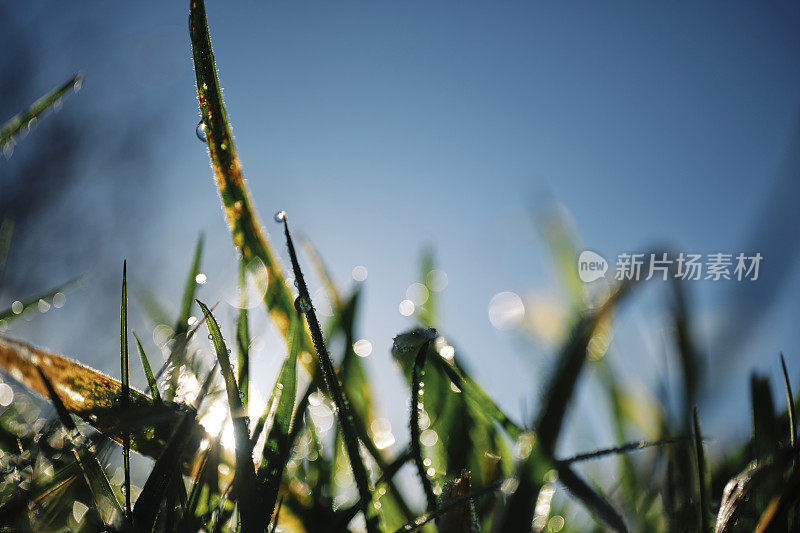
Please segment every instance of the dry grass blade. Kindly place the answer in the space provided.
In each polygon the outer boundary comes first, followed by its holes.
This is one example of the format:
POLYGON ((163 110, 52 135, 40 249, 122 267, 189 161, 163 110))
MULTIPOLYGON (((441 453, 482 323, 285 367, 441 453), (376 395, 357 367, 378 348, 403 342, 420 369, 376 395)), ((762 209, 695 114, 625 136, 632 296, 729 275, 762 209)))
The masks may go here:
MULTIPOLYGON (((271 317, 283 335, 287 338, 294 299, 285 283, 285 278, 264 230, 253 207, 236 152, 222 97, 208 29, 205 8, 203 0, 192 0, 189 21, 198 94, 198 100, 217 186, 235 246, 241 251, 243 260, 249 262, 256 258, 262 261, 268 272, 268 286, 264 298, 271 317)), ((304 342, 304 350, 310 351, 313 347, 307 337, 304 342)))
MULTIPOLYGON (((122 394, 122 385, 119 381, 82 364, 59 355, 41 350, 27 344, 0 336, 0 366, 19 382, 43 396, 48 396, 48 391, 37 370, 39 366, 46 372, 67 410, 90 424, 106 436, 118 442, 122 441, 121 421, 130 422, 131 448, 155 459, 161 454, 175 426, 181 419, 187 407, 180 404, 167 404, 157 405, 147 396, 134 388, 130 388, 130 407, 127 414, 121 410, 119 400, 122 394)), ((206 434, 202 426, 194 420, 190 426, 187 447, 197 447, 206 434)))
POLYGON ((71 443, 71 448, 94 500, 95 506, 106 524, 113 520, 116 515, 124 516, 124 513, 102 468, 95 454, 83 444, 78 430, 67 409, 49 378, 41 368, 35 367, 49 398, 53 403, 59 418, 68 432, 68 437, 71 443))

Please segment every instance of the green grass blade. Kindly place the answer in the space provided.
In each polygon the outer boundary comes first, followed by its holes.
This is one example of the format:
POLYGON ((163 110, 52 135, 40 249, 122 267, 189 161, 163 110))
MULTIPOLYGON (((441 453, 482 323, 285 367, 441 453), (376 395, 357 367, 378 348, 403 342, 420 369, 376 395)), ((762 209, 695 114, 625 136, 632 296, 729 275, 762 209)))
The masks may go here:
POLYGON ((420 283, 424 286, 427 291, 427 299, 423 305, 415 307, 415 315, 422 325, 426 327, 435 327, 438 322, 438 299, 436 294, 428 280, 428 274, 434 270, 435 266, 434 253, 432 247, 427 247, 423 250, 420 262, 420 283))
POLYGON ((137 303, 148 317, 153 326, 162 325, 167 325, 171 324, 173 319, 157 295, 147 288, 139 288, 135 293, 135 298, 137 303))
POLYGON ((789 428, 790 444, 794 448, 797 437, 795 405, 785 360, 782 352, 780 355, 785 388, 788 405, 789 428))
POLYGON ((554 377, 550 379, 543 401, 543 406, 534 426, 539 443, 547 455, 552 457, 560 433, 567 407, 572 397, 587 356, 587 348, 600 321, 613 311, 618 304, 629 292, 632 283, 622 283, 614 291, 604 304, 580 319, 570 336, 559 357, 554 377))
POLYGON ((358 490, 368 532, 379 532, 378 523, 379 519, 372 504, 372 498, 365 466, 362 459, 356 430, 348 401, 342 388, 325 344, 324 338, 312 304, 308 289, 301 271, 289 229, 288 221, 284 212, 280 218, 283 223, 285 235, 293 270, 299 293, 295 307, 305 315, 312 337, 327 389, 335 404, 345 446, 358 490))
MULTIPOLYGON (((120 313, 120 346, 122 391, 121 398, 121 404, 123 413, 129 412, 130 404, 129 359, 128 347, 127 293, 126 272, 126 260, 123 267, 122 291, 120 313)), ((123 428, 122 442, 123 448, 124 485, 126 517, 131 517, 130 480, 130 434, 127 428, 123 428)))
POLYGON ((579 499, 582 503, 608 526, 615 531, 626 533, 628 530, 622 518, 614 508, 598 492, 593 489, 569 467, 560 467, 558 470, 559 481, 567 488, 572 495, 579 499))
POLYGON ((198 285, 197 281, 197 277, 200 272, 200 266, 204 243, 204 237, 202 233, 198 237, 191 265, 185 284, 180 311, 175 328, 176 335, 184 334, 188 332, 189 328, 188 320, 191 315, 191 309, 195 299, 196 290, 198 285))
POLYGON ((314 270, 322 281, 335 312, 335 314, 344 307, 343 299, 325 264, 316 248, 310 240, 301 236, 299 239, 301 248, 310 262, 314 270))
POLYGON ((0 311, 0 322, 8 323, 13 320, 23 315, 28 308, 38 307, 40 301, 44 301, 48 306, 53 305, 53 297, 57 294, 68 294, 78 288, 81 284, 83 277, 81 276, 70 280, 52 289, 26 300, 22 301, 22 306, 15 311, 14 307, 0 311))
POLYGON ((777 424, 770 384, 767 378, 753 374, 751 378, 751 394, 753 422, 753 439, 754 451, 757 458, 763 458, 771 456, 777 449, 781 440, 777 424))
MULTIPOLYGON (((535 436, 530 450, 520 462, 517 468, 518 487, 507 503, 499 524, 499 531, 520 530, 530 524, 533 517, 533 507, 542 485, 542 480, 547 471, 556 464, 554 457, 555 447, 560 434, 567 408, 575 389, 586 359, 588 346, 598 325, 619 303, 629 293, 632 283, 622 282, 601 306, 588 313, 579 320, 559 356, 554 377, 550 380, 540 412, 534 424, 535 436)), ((621 522, 615 519, 619 515, 610 505, 567 468, 563 468, 569 482, 573 482, 575 490, 571 492, 601 519, 610 519, 609 526, 618 527, 621 522)))
POLYGON ((143 369, 153 401, 157 403, 161 403, 162 399, 159 392, 156 379, 153 374, 152 369, 145 351, 138 337, 134 331, 133 334, 143 369))
POLYGON ((202 232, 198 238, 187 278, 184 287, 179 314, 174 326, 174 337, 175 341, 170 351, 169 362, 172 370, 166 383, 164 395, 167 400, 172 401, 177 391, 180 368, 184 361, 188 342, 187 335, 190 327, 188 321, 191 315, 191 309, 195 298, 197 285, 196 279, 199 272, 204 240, 202 232))
POLYGON ((262 460, 257 475, 264 497, 262 508, 265 527, 269 525, 276 504, 284 470, 289 459, 292 445, 290 438, 292 426, 292 417, 297 387, 297 357, 302 342, 303 326, 300 316, 293 319, 291 340, 288 355, 282 366, 267 409, 274 409, 273 421, 262 452, 262 460))
POLYGON ((38 100, 25 111, 17 115, 4 124, 0 129, 0 148, 4 147, 8 143, 14 141, 14 137, 26 126, 30 123, 30 121, 39 117, 72 89, 78 89, 82 83, 83 75, 79 72, 66 82, 45 95, 38 100))
POLYGON ((420 481, 422 485, 427 504, 427 512, 434 512, 437 506, 437 501, 423 461, 420 443, 420 414, 423 409, 423 398, 422 391, 426 357, 431 341, 427 340, 418 351, 412 373, 412 380, 410 418, 409 424, 410 428, 411 451, 420 481))
POLYGON ((626 443, 622 445, 579 454, 563 459, 559 459, 557 463, 566 464, 571 464, 584 461, 600 459, 612 455, 618 455, 654 447, 660 447, 680 442, 686 441, 688 437, 677 437, 673 438, 668 438, 655 441, 649 441, 643 440, 626 443))
POLYGON ((250 433, 247 416, 244 411, 236 379, 230 364, 229 354, 217 322, 206 305, 197 300, 198 304, 203 311, 222 375, 225 383, 229 407, 234 427, 235 449, 236 460, 235 471, 242 526, 244 532, 264 530, 257 523, 257 500, 255 496, 255 471, 252 459, 252 449, 250 443, 250 433))
POLYGON ((152 531, 165 497, 177 480, 176 475, 181 469, 182 456, 186 453, 187 436, 196 416, 194 410, 188 410, 183 415, 173 431, 162 453, 158 458, 151 471, 133 508, 132 521, 137 530, 146 531, 152 531))
POLYGON ((247 304, 246 275, 246 267, 243 261, 240 264, 240 287, 242 299, 242 305, 239 311, 237 322, 236 336, 238 372, 238 383, 244 411, 248 412, 249 394, 249 372, 250 366, 249 359, 250 336, 247 304))
POLYGON ((705 532, 710 531, 708 519, 709 499, 708 488, 706 476, 706 464, 705 453, 703 448, 702 435, 699 422, 697 408, 693 408, 693 430, 698 486, 698 497, 699 532, 705 532))
POLYGON ((672 315, 683 381, 683 403, 680 407, 682 415, 681 420, 688 425, 690 410, 696 403, 701 380, 701 367, 700 357, 695 344, 690 327, 692 323, 686 298, 683 279, 675 277, 672 284, 674 298, 673 303, 674 307, 672 315))

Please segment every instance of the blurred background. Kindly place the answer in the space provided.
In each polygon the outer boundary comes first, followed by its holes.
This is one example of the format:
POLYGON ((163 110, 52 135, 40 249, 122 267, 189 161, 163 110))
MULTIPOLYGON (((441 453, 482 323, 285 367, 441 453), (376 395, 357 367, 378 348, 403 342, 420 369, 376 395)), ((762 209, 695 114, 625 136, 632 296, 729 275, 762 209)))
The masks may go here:
MULTIPOLYGON (((220 78, 240 157, 257 207, 285 261, 285 246, 271 213, 286 209, 296 230, 314 243, 341 289, 363 283, 360 335, 367 368, 387 417, 405 441, 408 391, 388 352, 394 336, 415 323, 408 315, 424 298, 417 289, 423 250, 435 252, 442 330, 487 392, 518 419, 531 418, 563 332, 570 303, 546 241, 548 221, 560 220, 582 244, 612 260, 621 252, 647 252, 656 244, 692 253, 762 253, 759 281, 691 282, 688 286, 695 333, 706 360, 702 417, 714 447, 748 435, 747 387, 752 369, 768 374, 779 392, 779 351, 785 353, 791 376, 800 378, 798 237, 800 180, 800 6, 792 2, 689 2, 654 4, 575 2, 208 2, 207 10, 220 78)), ((0 309, 85 272, 85 287, 69 295, 63 308, 28 315, 4 333, 70 356, 116 376, 118 372, 118 295, 123 258, 127 258, 133 326, 154 353, 158 336, 141 303, 155 298, 174 318, 198 233, 206 234, 201 300, 221 303, 216 314, 229 328, 234 324, 237 264, 203 143, 195 135, 198 114, 185 2, 84 2, 80 8, 49 0, 0 5, 0 123, 79 71, 85 73, 84 85, 0 157, 0 217, 14 220, 15 228, 0 309)), ((664 282, 650 282, 616 318, 610 364, 644 402, 665 392, 675 378, 664 282)), ((593 403, 596 390, 591 373, 586 373, 562 452, 614 444, 593 403)), ((252 379, 266 396, 285 352, 281 341, 262 314, 250 329, 260 337, 252 379)))

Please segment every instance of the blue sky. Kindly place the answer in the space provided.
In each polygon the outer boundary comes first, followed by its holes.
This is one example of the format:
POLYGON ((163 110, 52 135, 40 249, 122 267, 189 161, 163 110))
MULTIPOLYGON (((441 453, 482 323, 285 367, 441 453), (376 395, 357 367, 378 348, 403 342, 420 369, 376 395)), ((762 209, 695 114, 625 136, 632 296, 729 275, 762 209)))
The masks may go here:
MULTIPOLYGON (((691 252, 743 251, 788 158, 800 116, 800 11, 794 3, 717 2, 625 3, 569 2, 262 2, 209 2, 208 14, 221 81, 239 152, 257 207, 274 235, 271 213, 285 208, 296 229, 311 237, 342 286, 356 264, 368 267, 361 334, 376 346, 366 363, 384 390, 405 395, 399 376, 386 371, 391 337, 411 323, 396 310, 409 284, 416 280, 419 251, 430 243, 450 280, 443 297, 443 330, 460 347, 487 390, 517 414, 521 399, 536 400, 538 383, 550 360, 513 335, 496 331, 488 321, 487 304, 496 292, 559 293, 548 256, 530 216, 533 208, 549 197, 565 205, 584 244, 611 257, 622 251, 645 251, 653 242, 667 242, 691 252)), ((147 133, 158 146, 154 213, 130 226, 143 237, 132 251, 119 243, 108 243, 120 260, 96 267, 115 271, 126 256, 133 282, 178 295, 197 231, 208 234, 205 298, 218 300, 216 279, 231 271, 233 259, 204 148, 193 133, 198 117, 186 20, 188 6, 184 2, 88 3, 81 10, 36 0, 18 8, 15 21, 38 44, 37 87, 43 92, 80 68, 86 75, 80 103, 117 120, 129 114, 165 113, 157 128, 147 133)), ((756 366, 778 378, 778 349, 800 369, 795 333, 798 316, 796 256, 792 267, 748 347, 753 355, 733 366, 723 384, 710 377, 713 391, 729 391, 746 385, 748 368, 756 366)), ((621 320, 618 351, 633 380, 652 385, 662 372, 657 354, 646 355, 644 336, 659 338, 666 308, 652 289, 621 320)), ((69 316, 61 313, 24 326, 18 335, 112 370, 116 360, 94 351, 82 357, 80 339, 58 340, 69 316)), ((712 328, 732 287, 722 284, 698 284, 695 298, 700 329, 712 328)), ((389 393, 381 400, 401 429, 405 404, 389 393)), ((775 239, 797 240, 797 219, 790 217, 775 239)), ((69 299, 76 308, 90 305, 91 291, 69 299)), ((275 372, 278 362, 266 360, 263 372, 275 372)), ((720 420, 726 409, 708 408, 720 420)), ((771 275, 766 256, 763 275, 771 275)))

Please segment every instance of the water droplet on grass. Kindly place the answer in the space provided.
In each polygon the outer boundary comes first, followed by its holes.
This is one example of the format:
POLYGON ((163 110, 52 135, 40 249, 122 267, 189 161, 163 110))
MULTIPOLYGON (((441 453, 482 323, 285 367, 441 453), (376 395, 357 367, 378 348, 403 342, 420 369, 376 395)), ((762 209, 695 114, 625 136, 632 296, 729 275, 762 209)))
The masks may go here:
POLYGON ((206 126, 202 120, 196 125, 196 134, 199 140, 207 144, 207 130, 206 126))
POLYGON ((282 210, 277 212, 276 212, 274 216, 275 221, 279 223, 283 223, 285 221, 286 217, 286 212, 282 210))

